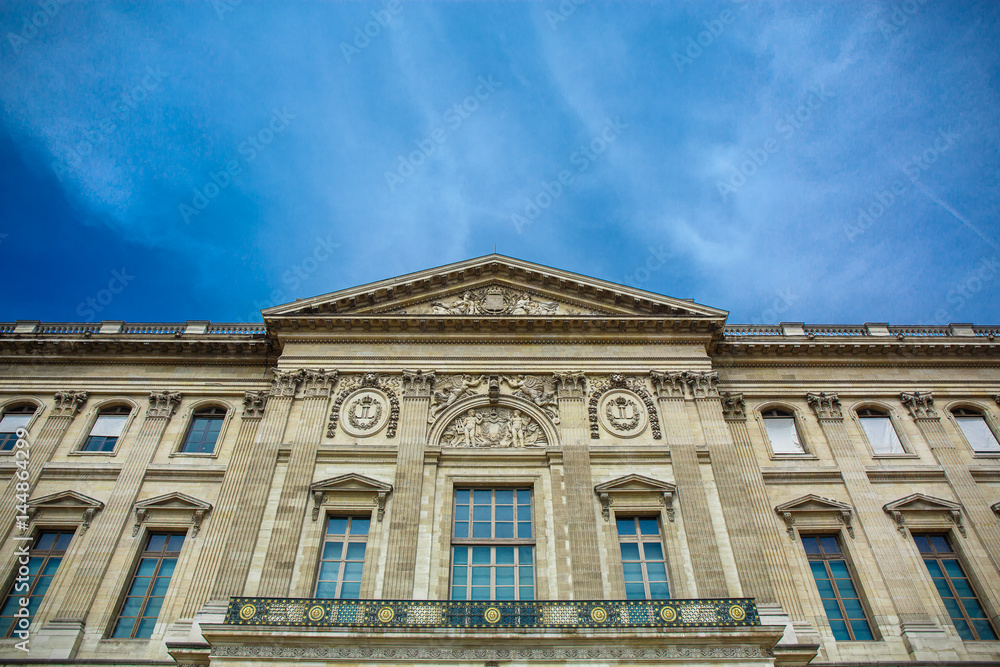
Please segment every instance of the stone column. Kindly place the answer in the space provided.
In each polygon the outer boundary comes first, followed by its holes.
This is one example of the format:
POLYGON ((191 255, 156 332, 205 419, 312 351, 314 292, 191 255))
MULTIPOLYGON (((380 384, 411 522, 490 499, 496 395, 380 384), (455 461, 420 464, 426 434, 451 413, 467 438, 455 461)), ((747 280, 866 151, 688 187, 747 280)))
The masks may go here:
POLYGON ((273 530, 265 560, 258 595, 262 597, 284 597, 288 595, 307 503, 310 497, 308 490, 313 480, 318 446, 324 430, 326 411, 337 376, 337 371, 327 372, 323 369, 305 371, 302 386, 302 406, 274 522, 273 530))
POLYGON ((67 593, 54 618, 54 623, 79 625, 81 630, 96 597, 122 532, 129 523, 130 515, 147 468, 169 420, 181 400, 181 394, 163 391, 151 393, 145 418, 135 439, 127 448, 122 468, 106 506, 94 522, 84 551, 67 593))
POLYGON ((766 589, 757 602, 765 604, 777 601, 795 622, 803 620, 803 612, 798 588, 793 580, 783 546, 784 533, 774 514, 747 429, 745 405, 742 395, 723 392, 720 395, 722 412, 734 445, 735 461, 747 492, 748 509, 756 525, 755 538, 761 552, 763 566, 767 568, 773 597, 768 599, 766 589))
POLYGON ((277 462, 278 452, 286 427, 294 395, 304 376, 304 371, 280 371, 274 368, 272 383, 264 412, 252 448, 252 453, 238 495, 239 507, 227 536, 223 557, 210 596, 211 600, 225 600, 243 593, 277 462))
POLYGON ((431 391, 436 377, 433 372, 403 371, 403 377, 400 437, 397 453, 396 469, 389 529, 385 575, 382 592, 385 599, 410 599, 413 594, 423 477, 423 462, 426 443, 431 391))
POLYGON ((18 483, 27 482, 30 490, 34 488, 41 474, 43 465, 49 461, 79 410, 88 397, 87 392, 57 392, 54 398, 54 404, 37 435, 28 437, 30 458, 27 465, 28 479, 23 481, 13 474, 0 498, 0 525, 3 540, 7 537, 14 526, 14 518, 17 513, 16 490, 18 483))
POLYGON ((982 582, 991 589, 989 597, 1000 600, 1000 589, 992 583, 1000 580, 1000 528, 991 510, 990 503, 971 474, 970 463, 949 437, 933 404, 932 392, 904 393, 900 397, 902 402, 918 425, 936 459, 941 466, 956 497, 971 520, 968 522, 983 544, 995 568, 988 581, 982 582))
POLYGON ((691 424, 688 418, 686 401, 694 399, 687 390, 688 385, 683 372, 668 373, 651 371, 650 376, 658 398, 658 405, 670 454, 675 483, 678 489, 678 502, 682 515, 695 577, 697 596, 707 598, 721 598, 729 595, 700 470, 691 424))
POLYGON ((732 436, 724 418, 718 390, 719 377, 716 372, 685 373, 688 387, 693 396, 703 434, 711 457, 711 462, 742 589, 744 596, 755 598, 759 603, 771 604, 776 601, 772 583, 764 560, 760 529, 753 516, 753 505, 746 480, 746 471, 741 465, 732 436))
POLYGON ((555 372, 554 376, 560 417, 559 431, 563 457, 563 482, 565 489, 573 599, 603 599, 603 586, 596 520, 595 502, 590 462, 588 420, 585 404, 586 396, 586 379, 582 372, 555 372))
POLYGON ((224 556, 227 543, 234 519, 239 514, 242 503, 240 496, 253 449, 255 437, 263 415, 267 398, 267 391, 245 392, 240 425, 233 451, 225 472, 214 512, 203 534, 205 542, 197 566, 198 576, 191 581, 181 613, 180 618, 192 618, 207 600, 224 556))
POLYGON ((928 638, 934 645, 947 638, 932 618, 910 581, 912 573, 900 566, 898 535, 889 517, 885 514, 869 479, 862 461, 844 423, 839 397, 834 393, 807 393, 807 401, 816 414, 842 475, 847 492, 859 519, 859 527, 866 535, 873 551, 876 562, 886 585, 901 626, 904 640, 915 657, 934 655, 938 647, 927 647, 928 638), (929 653, 922 653, 926 647, 929 653))

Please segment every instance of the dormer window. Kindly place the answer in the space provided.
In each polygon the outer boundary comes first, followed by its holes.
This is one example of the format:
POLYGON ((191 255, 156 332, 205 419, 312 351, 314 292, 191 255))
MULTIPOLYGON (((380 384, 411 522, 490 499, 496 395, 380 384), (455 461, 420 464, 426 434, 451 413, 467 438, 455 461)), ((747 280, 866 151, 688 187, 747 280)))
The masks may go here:
POLYGON ((795 419, 792 413, 781 409, 773 408, 761 413, 773 454, 803 454, 805 451, 796 428, 795 419))

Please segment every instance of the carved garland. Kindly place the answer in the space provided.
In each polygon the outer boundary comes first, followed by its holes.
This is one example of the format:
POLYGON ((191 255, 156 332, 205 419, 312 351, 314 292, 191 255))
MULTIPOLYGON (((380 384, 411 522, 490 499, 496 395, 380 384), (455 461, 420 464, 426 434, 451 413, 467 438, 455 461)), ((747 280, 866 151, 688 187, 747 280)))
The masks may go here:
POLYGON ((588 407, 588 415, 592 440, 600 438, 598 403, 601 397, 605 393, 612 389, 626 389, 638 395, 643 401, 647 409, 653 438, 657 440, 661 439, 661 432, 655 404, 652 398, 640 381, 635 378, 626 378, 621 374, 615 373, 610 375, 608 380, 597 385, 591 396, 588 407))
MULTIPOLYGON (((355 378, 344 383, 343 388, 338 394, 335 400, 328 420, 327 437, 334 437, 339 421, 341 408, 346 398, 358 389, 367 387, 380 389, 389 398, 390 410, 386 430, 386 438, 394 438, 396 434, 400 411, 399 400, 391 385, 394 384, 390 380, 381 378, 378 373, 370 372, 365 374, 360 378, 355 378)), ((381 413, 381 405, 376 405, 380 415, 381 413)), ((360 429, 360 426, 352 421, 352 425, 360 429)), ((353 415, 349 418, 353 420, 353 415)))

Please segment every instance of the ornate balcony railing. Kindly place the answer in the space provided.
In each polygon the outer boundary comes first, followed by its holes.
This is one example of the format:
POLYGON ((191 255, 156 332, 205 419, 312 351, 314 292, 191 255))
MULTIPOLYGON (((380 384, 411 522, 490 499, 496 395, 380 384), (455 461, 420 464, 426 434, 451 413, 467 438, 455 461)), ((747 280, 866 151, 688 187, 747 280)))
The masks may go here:
POLYGON ((230 599, 224 623, 236 625, 356 628, 557 628, 722 627, 760 626, 760 619, 753 599, 695 599, 552 601, 474 601, 384 600, 344 600, 234 597, 230 599))

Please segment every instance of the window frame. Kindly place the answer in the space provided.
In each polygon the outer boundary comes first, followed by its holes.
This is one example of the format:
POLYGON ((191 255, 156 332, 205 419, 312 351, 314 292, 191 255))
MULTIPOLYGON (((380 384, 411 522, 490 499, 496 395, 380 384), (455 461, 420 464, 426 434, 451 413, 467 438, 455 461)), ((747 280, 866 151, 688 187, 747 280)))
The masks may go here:
MULTIPOLYGON (((51 587, 59 573, 62 563, 73 544, 73 539, 76 535, 76 526, 38 526, 34 532, 29 550, 29 558, 37 552, 35 548, 41 536, 46 533, 54 533, 58 535, 69 534, 69 540, 64 551, 56 552, 52 549, 45 552, 44 561, 38 570, 42 572, 52 556, 58 554, 61 560, 56 570, 52 573, 48 588, 43 592, 39 604, 31 618, 33 624, 51 587)), ((38 582, 39 577, 37 572, 33 577, 29 590, 25 592, 15 592, 14 588, 17 583, 19 563, 18 559, 14 559, 13 568, 4 588, 5 593, 0 602, 0 610, 6 605, 8 599, 12 597, 30 597, 38 582)), ((12 638, 12 632, 16 629, 19 621, 15 620, 5 632, 0 627, 0 640, 12 638)), ((58 544, 59 538, 54 539, 53 547, 58 544)))
POLYGON ((851 639, 838 639, 834 636, 834 641, 855 643, 869 641, 881 641, 877 625, 874 621, 875 616, 865 595, 863 588, 858 584, 861 580, 846 545, 842 531, 821 531, 799 532, 799 539, 802 546, 802 552, 806 559, 808 572, 812 579, 814 589, 832 635, 834 631, 831 620, 843 620, 851 639), (832 571, 827 563, 832 560, 843 560, 852 584, 865 617, 864 619, 871 635, 871 639, 857 639, 844 605, 842 595, 832 571), (830 619, 826 611, 823 597, 810 564, 815 561, 824 562, 826 572, 831 583, 842 619, 830 619), (835 538, 839 552, 835 554, 809 554, 805 547, 806 539, 818 539, 822 553, 822 538, 835 538))
POLYGON ((947 408, 948 414, 961 438, 972 453, 974 457, 991 458, 1000 458, 1000 450, 992 451, 981 451, 976 449, 968 438, 958 419, 962 417, 977 417, 981 419, 996 443, 1000 446, 1000 437, 997 426, 994 422, 990 411, 978 405, 967 403, 958 403, 947 408), (957 415, 958 410, 967 414, 957 415))
MULTIPOLYGON (((22 399, 15 399, 6 403, 0 410, 0 421, 9 414, 23 415, 27 415, 27 412, 11 412, 14 410, 29 408, 33 408, 29 418, 22 427, 18 427, 28 432, 41 412, 41 406, 33 401, 22 399)), ((3 447, 9 441, 11 447, 0 449, 0 455, 12 455, 15 451, 16 442, 18 438, 16 434, 18 429, 14 431, 0 432, 0 447, 3 447), (14 436, 13 440, 7 437, 9 435, 14 436)))
POLYGON ((174 457, 182 456, 187 457, 217 458, 233 415, 233 408, 226 403, 215 400, 192 405, 185 413, 184 426, 173 450, 169 456, 174 457), (223 411, 219 431, 211 452, 205 452, 185 451, 185 446, 195 421, 199 417, 198 412, 223 411))
POLYGON ((868 447, 872 459, 891 458, 917 458, 903 428, 903 424, 897 417, 893 410, 881 404, 869 402, 864 402, 854 406, 850 413, 868 447), (882 453, 876 452, 863 423, 864 419, 873 417, 877 415, 860 415, 864 411, 883 413, 877 417, 888 418, 895 435, 903 450, 901 453, 882 453))
POLYGON ((366 576, 368 572, 368 562, 371 551, 370 545, 373 529, 371 513, 351 513, 331 512, 326 514, 324 519, 317 562, 313 578, 312 597, 316 599, 330 599, 334 600, 349 599, 361 599, 366 587, 366 576), (362 519, 368 521, 368 529, 363 539, 351 539, 362 537, 348 532, 343 534, 344 545, 341 552, 342 558, 335 560, 324 560, 323 553, 327 542, 332 541, 329 537, 328 526, 333 519, 348 519, 348 531, 356 519, 362 519), (342 587, 344 583, 343 573, 348 562, 356 562, 347 559, 347 545, 358 542, 365 544, 365 553, 362 562, 362 570, 358 582, 358 597, 342 598, 342 587), (337 595, 333 597, 320 597, 317 590, 321 582, 319 577, 325 562, 337 562, 342 565, 338 568, 338 578, 336 582, 336 589, 337 595))
POLYGON ((155 632, 156 625, 161 622, 161 615, 171 592, 171 586, 183 559, 184 547, 189 542, 188 531, 151 527, 142 533, 142 545, 135 555, 132 566, 128 570, 128 574, 120 591, 111 621, 103 638, 107 640, 122 641, 149 641, 155 632), (167 588, 162 595, 163 601, 157 612, 149 637, 135 637, 143 617, 142 612, 146 610, 151 597, 162 597, 150 595, 164 558, 176 558, 175 567, 171 572, 167 588), (129 597, 129 593, 143 560, 155 557, 159 559, 144 595, 137 616, 122 617, 122 613, 129 597), (115 632, 121 618, 134 618, 132 628, 128 637, 116 637, 115 632), (147 552, 153 537, 158 535, 166 535, 164 547, 160 552, 147 552), (172 552, 165 551, 172 536, 180 536, 182 540, 180 551, 172 552), (159 553, 159 556, 145 555, 148 553, 159 553))
MULTIPOLYGON (((910 541, 924 567, 923 571, 930 581, 930 588, 936 593, 939 602, 961 641, 1000 641, 1000 632, 991 620, 993 613, 989 600, 980 593, 982 588, 969 559, 959 548, 953 532, 949 529, 926 529, 910 530, 910 541), (975 635, 975 639, 965 639, 961 637, 961 632, 955 623, 942 596, 926 563, 925 557, 935 557, 938 553, 943 555, 934 559, 940 562, 946 558, 957 561, 963 573, 964 577, 968 581, 975 600, 984 612, 986 622, 994 634, 994 639, 978 639, 979 634, 968 615, 964 605, 958 601, 964 598, 957 595, 957 591, 952 582, 952 577, 945 568, 941 567, 946 582, 963 615, 963 619, 975 635), (951 548, 951 552, 937 552, 931 537, 943 537, 951 548), (933 550, 929 553, 921 551, 917 541, 918 537, 927 538, 933 550)), ((967 595, 964 599, 969 599, 967 595)))
MULTIPOLYGON (((535 521, 535 505, 538 497, 533 482, 515 483, 517 482, 492 484, 486 483, 455 483, 451 489, 451 501, 450 540, 448 544, 449 560, 447 579, 447 600, 454 600, 454 582, 456 562, 455 547, 486 547, 490 548, 490 601, 516 602, 537 600, 539 591, 537 570, 538 552, 537 527, 535 521), (472 537, 473 523, 474 492, 483 490, 491 491, 491 538, 472 537), (512 491, 514 514, 512 522, 515 538, 496 538, 496 491, 512 491), (515 568, 514 599, 496 600, 496 569, 501 566, 515 568), (522 566, 519 547, 531 547, 532 567, 531 600, 521 600, 520 570, 522 566), (529 499, 531 538, 518 538, 517 491, 528 491, 529 499), (460 537, 455 536, 455 529, 458 518, 458 494, 462 491, 469 491, 469 537, 460 537), (510 547, 514 549, 514 563, 497 565, 496 552, 497 547, 510 547)), ((473 601, 471 578, 473 564, 470 558, 466 563, 457 565, 467 568, 466 593, 462 601, 473 601)))
POLYGON ((764 440, 767 446, 771 459, 791 459, 816 458, 808 444, 804 435, 803 422, 798 410, 784 404, 768 404, 758 407, 755 415, 758 420, 764 440), (766 422, 769 420, 790 419, 802 449, 802 452, 776 452, 766 422), (784 413, 788 416, 766 415, 770 412, 784 413))
POLYGON ((127 436, 135 418, 139 411, 137 404, 127 399, 116 398, 107 400, 90 408, 85 426, 80 433, 72 450, 68 453, 73 456, 116 456, 123 442, 127 436), (128 409, 129 412, 113 449, 109 451, 87 451, 84 447, 102 411, 118 408, 128 409))
MULTIPOLYGON (((618 561, 624 581, 624 566, 626 562, 639 562, 641 567, 645 597, 640 599, 650 600, 672 599, 674 590, 671 579, 669 551, 666 542, 666 531, 663 525, 660 514, 615 512, 615 534, 618 547, 618 561), (641 545, 652 540, 644 540, 638 521, 642 519, 650 519, 656 522, 657 536, 663 555, 662 561, 664 568, 668 593, 667 598, 651 597, 645 550, 641 545), (624 543, 640 545, 638 561, 625 561, 621 553, 621 545, 624 543), (636 528, 636 535, 626 535, 623 537, 635 539, 624 539, 618 528, 618 522, 632 520, 636 528)), ((626 590, 625 599, 636 600, 640 598, 629 598, 626 590)))

